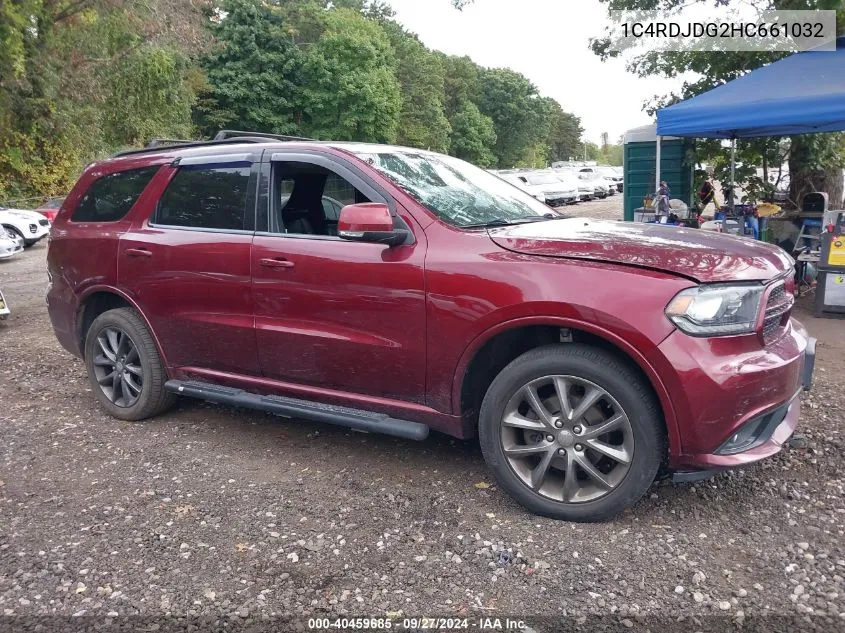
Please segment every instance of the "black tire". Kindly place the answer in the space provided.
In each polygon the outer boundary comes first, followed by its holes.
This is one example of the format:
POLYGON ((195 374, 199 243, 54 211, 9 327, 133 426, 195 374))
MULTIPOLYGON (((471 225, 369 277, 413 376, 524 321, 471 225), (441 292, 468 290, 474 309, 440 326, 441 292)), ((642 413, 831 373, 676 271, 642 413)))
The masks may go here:
POLYGON ((175 395, 166 391, 164 386, 167 380, 167 374, 149 329, 138 313, 133 308, 120 308, 107 311, 97 317, 90 326, 85 339, 85 361, 89 379, 94 393, 100 403, 112 416, 122 420, 133 421, 140 421, 162 413, 172 406, 176 399, 175 395), (120 406, 111 401, 96 379, 94 360, 98 353, 98 336, 109 328, 117 328, 128 335, 137 350, 142 374, 142 388, 136 402, 130 406, 120 406))
POLYGON ((27 241, 23 235, 18 229, 13 226, 9 225, 3 225, 3 229, 7 232, 11 232, 22 240, 25 248, 27 247, 27 241))
POLYGON ((664 458, 666 442, 662 414, 649 385, 624 359, 601 349, 583 344, 554 344, 533 349, 519 357, 504 368, 491 384, 484 398, 479 415, 479 436, 482 452, 498 483, 518 502, 533 513, 557 519, 579 522, 594 522, 609 519, 638 501, 653 482, 664 458), (597 500, 571 503, 553 500, 535 491, 514 472, 505 456, 500 434, 505 407, 513 395, 529 382, 549 375, 567 375, 588 380, 608 392, 622 406, 630 421, 634 443, 633 457, 626 475, 616 488, 597 500))

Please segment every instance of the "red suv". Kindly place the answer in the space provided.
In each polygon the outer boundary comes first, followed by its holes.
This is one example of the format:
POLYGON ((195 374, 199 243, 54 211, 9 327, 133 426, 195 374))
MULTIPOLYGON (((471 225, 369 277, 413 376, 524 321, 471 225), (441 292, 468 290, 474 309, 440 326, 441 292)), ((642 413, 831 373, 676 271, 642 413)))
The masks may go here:
POLYGON ((461 160, 427 151, 378 145, 221 136, 221 140, 137 149, 89 166, 65 201, 53 226, 48 258, 50 319, 61 345, 84 360, 95 395, 111 416, 136 421, 164 412, 178 395, 419 440, 432 429, 460 438, 478 436, 485 459, 501 486, 534 513, 583 522, 609 517, 637 501, 661 471, 689 479, 759 460, 778 452, 797 424, 801 386, 810 387, 815 343, 793 318, 793 261, 780 249, 763 243, 696 230, 561 217, 519 189, 461 160))

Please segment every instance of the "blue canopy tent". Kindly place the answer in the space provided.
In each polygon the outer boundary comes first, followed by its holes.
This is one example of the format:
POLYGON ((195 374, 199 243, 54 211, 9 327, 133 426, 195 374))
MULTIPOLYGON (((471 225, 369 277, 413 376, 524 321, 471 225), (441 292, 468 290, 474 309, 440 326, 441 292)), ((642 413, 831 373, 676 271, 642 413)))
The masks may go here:
MULTIPOLYGON (((735 147, 735 139, 765 136, 780 136, 845 130, 845 35, 837 38, 835 51, 810 51, 798 53, 757 69, 745 75, 693 98, 657 111, 657 144, 659 149, 661 136, 732 139, 732 188, 735 147)), ((660 179, 659 150, 656 183, 658 187, 660 179)))

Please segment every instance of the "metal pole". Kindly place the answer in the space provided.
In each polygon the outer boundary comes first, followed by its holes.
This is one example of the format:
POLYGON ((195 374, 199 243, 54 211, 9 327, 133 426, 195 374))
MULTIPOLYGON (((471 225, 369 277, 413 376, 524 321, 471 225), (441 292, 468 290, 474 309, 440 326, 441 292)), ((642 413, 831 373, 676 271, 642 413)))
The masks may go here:
POLYGON ((661 175, 661 136, 657 135, 656 138, 656 155, 655 188, 655 192, 659 191, 660 187, 661 175))
POLYGON ((736 137, 731 137, 731 161, 730 178, 731 182, 730 187, 730 200, 729 205, 732 210, 735 203, 735 170, 736 148, 736 137))

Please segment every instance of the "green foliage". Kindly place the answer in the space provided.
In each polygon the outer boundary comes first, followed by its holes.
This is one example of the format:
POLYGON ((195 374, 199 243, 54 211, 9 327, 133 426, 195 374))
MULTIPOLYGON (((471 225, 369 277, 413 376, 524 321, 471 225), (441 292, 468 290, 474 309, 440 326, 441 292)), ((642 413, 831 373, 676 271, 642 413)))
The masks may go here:
POLYGON ((544 102, 540 99, 535 86, 524 76, 509 69, 491 69, 481 72, 481 94, 479 104, 480 111, 493 120, 497 137, 495 149, 499 167, 511 167, 520 162, 526 149, 534 146, 548 135, 548 121, 545 117, 547 111, 544 102))
POLYGON ((481 100, 481 85, 480 76, 482 69, 468 57, 449 56, 441 54, 445 74, 444 83, 445 96, 444 105, 448 118, 454 116, 461 107, 463 103, 469 101, 476 104, 481 100))
POLYGON ((565 112, 557 102, 547 98, 546 103, 550 119, 549 132, 547 141, 550 162, 564 161, 581 154, 583 145, 581 141, 582 130, 580 118, 571 113, 565 112))
POLYGON ((484 116, 473 102, 466 100, 459 107, 452 119, 451 153, 457 157, 483 167, 493 166, 497 160, 493 152, 496 141, 496 133, 493 121, 488 117, 484 116))
POLYGON ((147 135, 168 135, 190 133, 190 110, 193 100, 189 54, 202 47, 205 0, 187 3, 176 0, 147 0, 143 3, 124 3, 111 0, 28 0, 0 5, 0 199, 67 193, 83 164, 123 145, 140 142, 147 135))
POLYGON ((581 122, 553 100, 541 98, 527 77, 508 69, 483 69, 467 57, 454 57, 430 50, 393 20, 392 8, 381 0, 146 0, 139 3, 114 0, 0 0, 0 199, 66 193, 83 165, 123 147, 142 144, 152 137, 195 138, 210 135, 225 127, 331 139, 398 143, 450 153, 483 166, 541 165, 580 146, 581 122))
POLYGON ((388 33, 394 49, 397 61, 396 75, 400 85, 402 96, 402 107, 399 120, 397 142, 402 145, 425 148, 441 152, 448 152, 451 127, 444 110, 444 67, 441 57, 431 52, 414 36, 406 32, 395 22, 383 22, 382 26, 388 33))
POLYGON ((112 146, 139 145, 153 137, 164 136, 184 138, 191 136, 191 108, 196 97, 184 79, 187 68, 187 59, 180 52, 154 47, 143 47, 119 59, 108 74, 106 82, 106 96, 103 121, 106 144, 112 146))
POLYGON ((302 125, 306 132, 318 138, 392 143, 396 140, 399 116, 402 106, 401 89, 395 73, 396 61, 390 42, 384 31, 378 24, 349 9, 338 9, 325 13, 325 29, 319 40, 308 47, 302 77, 305 108, 302 125))
POLYGON ((222 128, 265 131, 280 134, 294 134, 297 130, 295 119, 299 105, 295 97, 303 62, 303 55, 293 42, 290 28, 279 9, 268 4, 254 0, 230 0, 221 6, 227 17, 217 21, 210 29, 217 44, 201 61, 207 80, 207 89, 200 94, 194 117, 200 131, 209 135, 222 128))
POLYGON ((26 59, 25 46, 27 39, 27 29, 32 25, 29 19, 37 10, 40 3, 35 0, 26 0, 19 2, 0 2, 0 81, 4 81, 9 78, 17 79, 24 73, 26 59))

